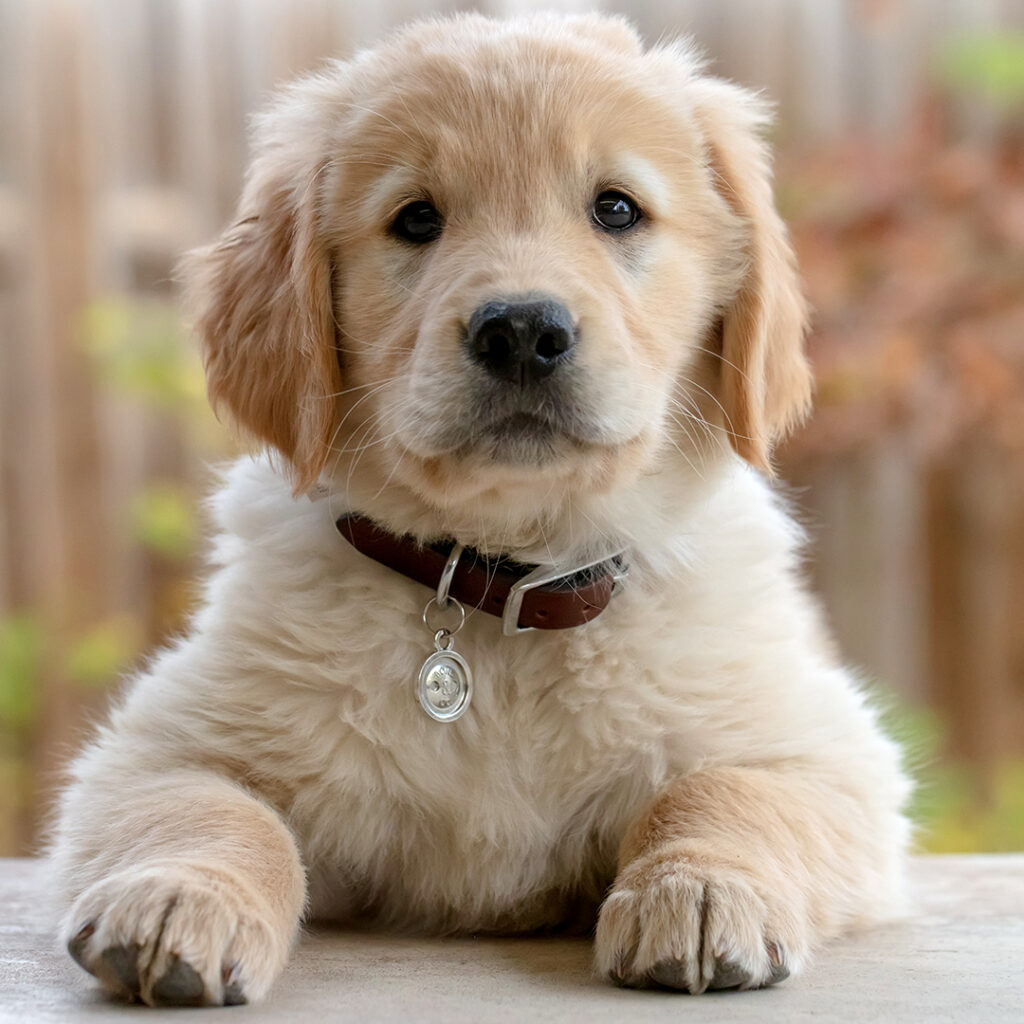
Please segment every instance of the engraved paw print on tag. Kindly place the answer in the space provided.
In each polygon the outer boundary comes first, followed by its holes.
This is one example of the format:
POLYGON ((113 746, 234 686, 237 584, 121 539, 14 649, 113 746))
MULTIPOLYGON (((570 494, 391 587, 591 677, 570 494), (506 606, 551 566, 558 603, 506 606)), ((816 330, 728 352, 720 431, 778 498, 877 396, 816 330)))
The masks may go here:
POLYGON ((468 665, 460 655, 451 650, 439 650, 427 658, 419 673, 417 692, 421 706, 426 713, 436 720, 447 722, 453 721, 462 715, 468 706, 471 696, 472 681, 468 665))
POLYGON ((460 684, 455 670, 449 663, 435 665, 428 674, 426 685, 429 700, 436 708, 447 709, 453 705, 460 691, 460 684))

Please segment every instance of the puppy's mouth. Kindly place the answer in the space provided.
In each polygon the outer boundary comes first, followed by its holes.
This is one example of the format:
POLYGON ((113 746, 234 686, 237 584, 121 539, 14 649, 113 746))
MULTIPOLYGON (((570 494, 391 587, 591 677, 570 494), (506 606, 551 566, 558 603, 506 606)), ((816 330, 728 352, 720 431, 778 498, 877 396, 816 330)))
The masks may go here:
POLYGON ((455 472, 459 466, 476 473, 488 466, 530 472, 585 462, 594 457, 603 457, 633 440, 633 434, 610 422, 607 411, 595 407, 572 386, 525 389, 489 387, 472 387, 440 404, 420 405, 424 415, 408 429, 402 431, 401 444, 408 454, 423 460, 442 459, 455 472))
POLYGON ((592 442, 578 435, 571 425, 549 416, 519 411, 480 424, 473 437, 462 447, 467 455, 478 452, 486 455, 493 461, 516 465, 529 465, 547 462, 571 450, 579 450, 590 446, 592 442))

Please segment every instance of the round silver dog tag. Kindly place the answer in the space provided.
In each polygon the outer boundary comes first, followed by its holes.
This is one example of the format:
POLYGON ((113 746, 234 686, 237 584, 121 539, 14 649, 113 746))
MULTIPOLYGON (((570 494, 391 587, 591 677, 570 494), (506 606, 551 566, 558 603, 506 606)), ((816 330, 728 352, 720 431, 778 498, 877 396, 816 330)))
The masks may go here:
POLYGON ((437 650, 426 659, 418 675, 417 694, 421 706, 430 717, 440 722, 451 722, 459 718, 468 708, 472 694, 472 674, 466 661, 454 650, 437 650))

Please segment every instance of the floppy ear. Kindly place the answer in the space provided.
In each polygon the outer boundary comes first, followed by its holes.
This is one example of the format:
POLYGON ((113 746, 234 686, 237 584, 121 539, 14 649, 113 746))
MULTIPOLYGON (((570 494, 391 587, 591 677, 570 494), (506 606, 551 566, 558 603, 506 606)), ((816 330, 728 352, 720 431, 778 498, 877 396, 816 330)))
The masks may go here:
POLYGON ((319 205, 325 164, 313 149, 323 127, 309 124, 311 95, 303 110, 300 85, 263 118, 235 223, 212 245, 189 254, 183 263, 187 297, 201 342, 210 400, 217 412, 224 408, 246 433, 277 450, 288 459, 296 495, 313 487, 327 460, 335 424, 335 398, 341 387, 332 302, 332 264, 320 224, 319 205))
POLYGON ((721 396, 733 449, 752 464, 771 473, 771 445, 806 417, 811 404, 812 378, 803 348, 808 313, 787 231, 773 204, 770 154, 762 136, 771 119, 767 106, 755 94, 725 81, 704 78, 693 84, 698 96, 697 111, 707 148, 708 160, 716 188, 745 227, 746 259, 739 289, 724 313, 722 324, 721 396))

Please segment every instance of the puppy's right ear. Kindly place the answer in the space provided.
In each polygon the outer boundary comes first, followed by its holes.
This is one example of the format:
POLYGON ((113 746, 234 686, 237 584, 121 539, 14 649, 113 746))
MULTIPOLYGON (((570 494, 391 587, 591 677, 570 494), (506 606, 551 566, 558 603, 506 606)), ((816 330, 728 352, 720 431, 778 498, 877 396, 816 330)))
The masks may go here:
POLYGON ((218 412, 224 408, 243 431, 287 458, 296 494, 313 488, 327 461, 336 423, 336 397, 341 388, 332 299, 332 265, 321 221, 323 179, 329 163, 316 149, 322 144, 325 100, 337 101, 337 85, 321 77, 294 84, 258 124, 255 157, 250 167, 234 224, 213 245, 191 252, 183 262, 186 296, 201 343, 211 403, 218 412))

